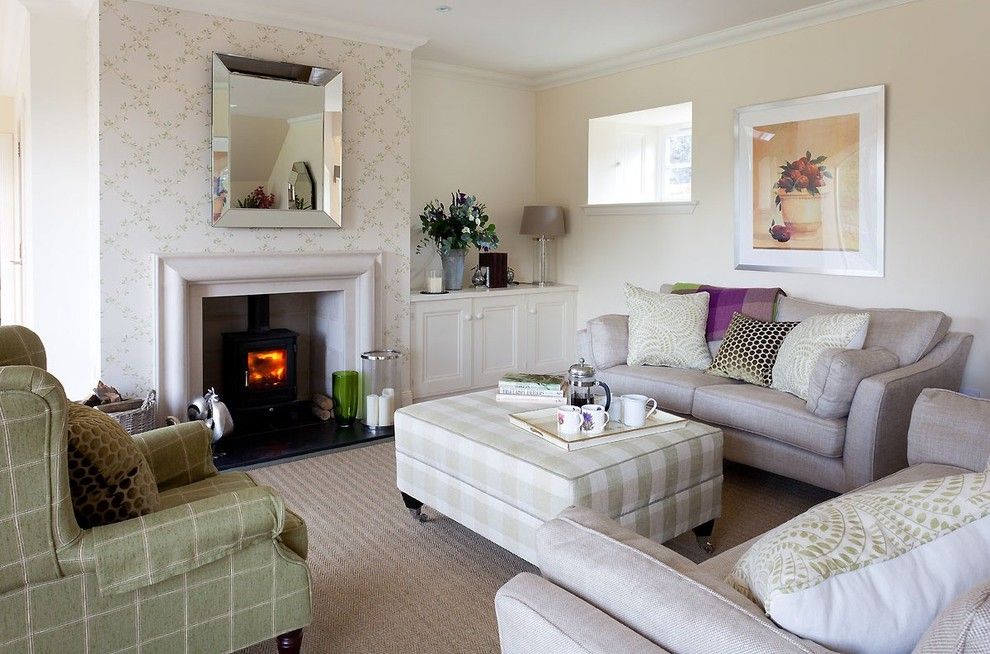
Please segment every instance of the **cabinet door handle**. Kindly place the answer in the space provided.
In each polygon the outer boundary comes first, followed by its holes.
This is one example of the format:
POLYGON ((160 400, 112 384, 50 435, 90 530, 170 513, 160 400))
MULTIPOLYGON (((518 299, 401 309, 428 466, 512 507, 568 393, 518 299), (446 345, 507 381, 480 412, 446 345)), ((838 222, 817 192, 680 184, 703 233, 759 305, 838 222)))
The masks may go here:
POLYGON ((529 314, 534 315, 538 312, 537 311, 535 308, 531 308, 527 310, 529 314))
POLYGON ((480 320, 484 319, 483 318, 483 314, 482 313, 479 313, 475 314, 475 319, 480 320))
POLYGON ((469 313, 468 313, 464 315, 464 320, 468 322, 472 320, 472 315, 469 313))

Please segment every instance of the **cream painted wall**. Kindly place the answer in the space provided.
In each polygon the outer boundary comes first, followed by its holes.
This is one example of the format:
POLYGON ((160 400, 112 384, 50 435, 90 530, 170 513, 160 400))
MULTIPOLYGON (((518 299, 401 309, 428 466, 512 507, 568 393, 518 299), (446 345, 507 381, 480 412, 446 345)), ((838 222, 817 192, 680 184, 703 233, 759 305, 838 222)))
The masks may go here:
MULTIPOLYGON (((417 255, 414 248, 421 237, 419 214, 425 204, 436 198, 449 205, 450 193, 458 189, 477 196, 485 204, 501 239, 499 250, 508 252, 510 265, 520 280, 532 280, 533 243, 530 238, 518 235, 523 206, 535 201, 535 92, 455 78, 432 72, 413 69, 412 194, 412 289, 424 289, 426 271, 439 260, 431 249, 417 255)), ((468 270, 477 264, 477 252, 470 252, 465 266, 468 270)), ((471 276, 466 272, 466 285, 471 276)))
POLYGON ((569 207, 569 234, 560 240, 560 279, 580 287, 578 320, 609 312, 624 312, 623 281, 655 289, 664 281, 690 281, 739 286, 780 286, 792 295, 862 306, 897 306, 943 310, 953 318, 953 329, 974 332, 975 342, 963 385, 990 397, 990 256, 990 213, 986 190, 990 172, 990 89, 982 72, 990 63, 990 43, 985 33, 990 20, 990 3, 985 0, 923 0, 905 5, 631 71, 537 93, 537 194, 540 201, 569 207), (737 107, 875 84, 887 84, 886 159, 886 277, 877 279, 739 271, 733 270, 733 110, 737 107), (699 204, 693 215, 590 217, 578 208, 586 202, 588 118, 693 100, 693 194, 699 204))
POLYGON ((30 103, 25 166, 28 173, 24 249, 25 323, 40 334, 47 350, 49 370, 61 381, 70 398, 86 397, 99 378, 100 339, 99 316, 98 144, 97 121, 98 106, 97 35, 98 13, 95 7, 85 19, 45 13, 32 13, 30 20, 30 103))

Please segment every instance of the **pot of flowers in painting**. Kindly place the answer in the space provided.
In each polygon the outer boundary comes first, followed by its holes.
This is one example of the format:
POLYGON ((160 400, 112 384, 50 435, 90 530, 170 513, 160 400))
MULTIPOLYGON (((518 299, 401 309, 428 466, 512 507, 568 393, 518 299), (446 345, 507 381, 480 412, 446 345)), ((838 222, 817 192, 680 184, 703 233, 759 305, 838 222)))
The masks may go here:
POLYGON ((445 290, 462 290, 464 274, 464 259, 467 249, 472 246, 481 251, 495 250, 499 242, 495 225, 491 223, 484 203, 479 203, 476 197, 459 191, 451 194, 451 203, 447 206, 435 199, 425 206, 420 216, 423 238, 417 246, 417 252, 431 245, 441 257, 445 290))
POLYGON ((793 162, 787 161, 780 167, 781 171, 779 179, 772 185, 775 196, 775 206, 780 210, 780 223, 775 215, 771 220, 770 234, 777 242, 788 242, 793 235, 808 235, 820 232, 822 225, 822 191, 827 182, 832 176, 825 163, 827 155, 813 156, 810 150, 806 154, 793 162))

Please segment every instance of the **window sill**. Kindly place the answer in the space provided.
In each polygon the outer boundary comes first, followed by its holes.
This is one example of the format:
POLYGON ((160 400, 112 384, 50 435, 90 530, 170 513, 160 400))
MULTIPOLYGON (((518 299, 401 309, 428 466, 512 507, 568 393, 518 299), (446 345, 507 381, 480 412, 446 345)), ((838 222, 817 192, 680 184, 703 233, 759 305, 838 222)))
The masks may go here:
POLYGON ((590 204, 582 205, 585 215, 598 216, 633 215, 692 214, 698 205, 698 201, 681 201, 673 202, 666 202, 627 203, 605 204, 590 204))

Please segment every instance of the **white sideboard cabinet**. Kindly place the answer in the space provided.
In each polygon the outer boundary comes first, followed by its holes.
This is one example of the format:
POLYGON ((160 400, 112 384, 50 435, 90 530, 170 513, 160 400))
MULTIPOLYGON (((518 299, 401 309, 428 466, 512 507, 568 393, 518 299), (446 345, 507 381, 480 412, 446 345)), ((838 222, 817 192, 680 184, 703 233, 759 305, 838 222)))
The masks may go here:
POLYGON ((473 289, 439 295, 413 294, 411 298, 411 347, 410 356, 413 398, 420 399, 495 386, 502 374, 515 371, 538 372, 562 372, 573 363, 575 354, 575 316, 577 288, 572 286, 542 286, 519 285, 503 289, 473 289))

